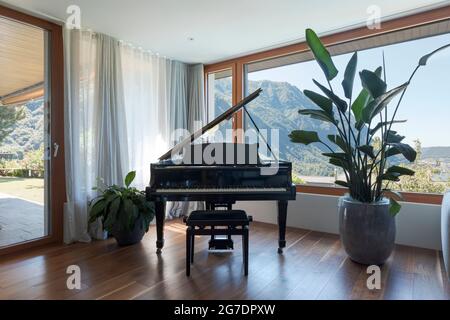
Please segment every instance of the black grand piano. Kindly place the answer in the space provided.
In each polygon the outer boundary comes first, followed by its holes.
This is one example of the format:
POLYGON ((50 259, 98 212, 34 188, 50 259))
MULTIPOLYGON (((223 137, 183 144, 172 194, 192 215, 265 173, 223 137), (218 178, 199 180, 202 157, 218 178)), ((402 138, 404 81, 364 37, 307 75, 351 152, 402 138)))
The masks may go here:
MULTIPOLYGON (((207 209, 213 208, 217 205, 226 205, 230 208, 237 201, 262 201, 273 200, 278 202, 279 247, 277 252, 281 253, 286 244, 285 236, 288 200, 296 200, 296 189, 292 182, 292 163, 276 159, 268 160, 263 160, 258 156, 258 144, 234 144, 226 143, 222 145, 198 144, 192 143, 197 139, 223 121, 231 118, 237 112, 242 109, 246 112, 259 134, 259 130, 245 106, 260 95, 263 90, 259 89, 196 132, 179 143, 160 158, 158 163, 151 164, 151 177, 150 186, 146 188, 146 199, 155 203, 157 236, 157 252, 160 253, 164 245, 164 228, 166 201, 204 201, 207 209), (191 161, 195 157, 189 156, 190 162, 184 161, 185 157, 180 159, 179 154, 192 155, 199 150, 203 151, 208 147, 213 149, 212 154, 221 147, 224 151, 214 157, 215 162, 203 160, 199 161, 191 161), (265 168, 277 168, 276 174, 262 174, 265 168)), ((263 139, 270 151, 270 147, 265 139, 263 139)))

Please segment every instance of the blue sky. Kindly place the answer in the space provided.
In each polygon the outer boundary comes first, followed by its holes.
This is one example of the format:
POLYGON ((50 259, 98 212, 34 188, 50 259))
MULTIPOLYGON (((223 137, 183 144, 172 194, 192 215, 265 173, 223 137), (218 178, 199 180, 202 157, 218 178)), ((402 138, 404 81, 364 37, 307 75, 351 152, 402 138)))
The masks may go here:
MULTIPOLYGON (((396 118, 409 121, 404 124, 397 124, 394 129, 406 137, 405 142, 409 143, 418 138, 424 147, 437 146, 450 146, 450 48, 432 57, 427 66, 420 69, 409 87, 396 118)), ((365 50, 358 53, 358 71, 364 69, 373 70, 382 65, 382 52, 384 51, 386 62, 386 76, 389 89, 406 82, 421 57, 439 47, 450 42, 450 34, 437 36, 378 48, 365 50)), ((312 82, 313 78, 324 84, 326 83, 323 73, 315 61, 260 71, 249 74, 249 80, 267 80, 287 82, 301 89, 319 90, 312 82)), ((341 85, 346 64, 350 58, 351 53, 333 57, 335 64, 339 71, 339 75, 332 82, 334 89, 343 97, 341 85)), ((355 83, 354 95, 358 94, 361 88, 358 74, 355 83)), ((390 104, 390 109, 394 109, 394 104, 390 104)))

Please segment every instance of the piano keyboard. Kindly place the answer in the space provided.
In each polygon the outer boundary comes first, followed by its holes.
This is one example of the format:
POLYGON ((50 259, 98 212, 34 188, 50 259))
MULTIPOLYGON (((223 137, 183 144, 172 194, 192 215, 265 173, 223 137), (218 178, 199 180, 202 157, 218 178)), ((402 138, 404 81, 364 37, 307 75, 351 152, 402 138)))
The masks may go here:
POLYGON ((287 188, 276 187, 272 188, 271 187, 263 188, 258 187, 254 188, 247 188, 244 187, 240 188, 191 188, 169 189, 158 189, 154 191, 157 193, 209 193, 207 192, 216 193, 232 193, 253 192, 286 192, 287 188))

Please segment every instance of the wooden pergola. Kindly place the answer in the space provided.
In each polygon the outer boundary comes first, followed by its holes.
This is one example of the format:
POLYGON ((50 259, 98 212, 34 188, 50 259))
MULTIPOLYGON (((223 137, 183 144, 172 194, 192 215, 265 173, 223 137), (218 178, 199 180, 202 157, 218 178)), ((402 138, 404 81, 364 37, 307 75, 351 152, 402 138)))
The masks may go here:
POLYGON ((16 105, 25 103, 31 100, 40 98, 44 95, 45 33, 43 30, 27 24, 17 22, 6 18, 0 17, 0 105, 16 105))

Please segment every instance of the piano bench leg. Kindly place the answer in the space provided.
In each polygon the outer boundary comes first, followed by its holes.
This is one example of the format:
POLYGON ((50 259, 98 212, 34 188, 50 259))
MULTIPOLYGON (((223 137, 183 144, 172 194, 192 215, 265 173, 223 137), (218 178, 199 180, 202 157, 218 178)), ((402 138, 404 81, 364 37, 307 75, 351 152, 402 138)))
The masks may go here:
POLYGON ((249 256, 249 231, 248 226, 244 226, 246 227, 243 227, 243 232, 242 236, 243 244, 243 249, 244 267, 244 272, 245 276, 248 276, 248 272, 249 256))
POLYGON ((195 238, 195 234, 196 233, 192 232, 191 239, 191 254, 190 261, 192 265, 194 262, 194 254, 195 238))
POLYGON ((189 277, 190 275, 190 268, 192 256, 191 253, 191 248, 192 242, 191 244, 192 236, 192 228, 190 227, 188 227, 186 233, 186 276, 189 277))

